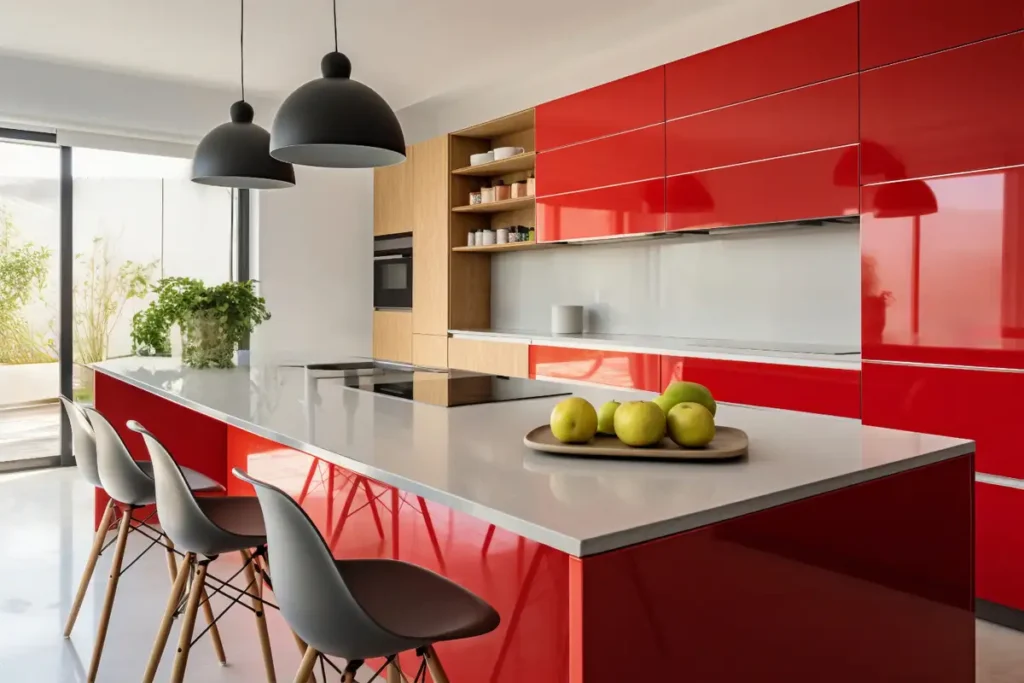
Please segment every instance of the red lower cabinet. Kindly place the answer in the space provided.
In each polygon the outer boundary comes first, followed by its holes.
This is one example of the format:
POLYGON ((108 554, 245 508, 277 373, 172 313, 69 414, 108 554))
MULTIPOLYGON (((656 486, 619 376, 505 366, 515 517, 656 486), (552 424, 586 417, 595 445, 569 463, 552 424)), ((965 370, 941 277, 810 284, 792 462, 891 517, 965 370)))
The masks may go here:
POLYGON ((1024 526, 1021 522, 1024 517, 1024 490, 977 482, 975 486, 975 543, 976 565, 975 579, 976 597, 1020 610, 1024 609, 1024 526))
POLYGON ((854 370, 760 363, 662 356, 661 383, 663 388, 673 381, 681 380, 692 381, 706 385, 718 401, 854 418, 860 417, 860 373, 854 370))
POLYGON ((668 230, 704 229, 855 215, 859 213, 859 194, 857 176, 856 145, 683 175, 668 177, 666 189, 666 209, 668 213, 668 230))
POLYGON ((657 179, 593 190, 537 198, 537 238, 540 242, 659 232, 665 230, 665 179, 657 179))
POLYGON ((529 351, 530 378, 565 379, 647 391, 660 391, 660 355, 531 345, 529 351))
POLYGON ((917 366, 864 362, 862 368, 863 400, 863 420, 865 424, 970 439, 978 442, 975 463, 977 471, 1015 478, 1024 478, 1024 450, 1014 429, 1021 424, 1021 398, 1024 394, 1024 373, 917 366))

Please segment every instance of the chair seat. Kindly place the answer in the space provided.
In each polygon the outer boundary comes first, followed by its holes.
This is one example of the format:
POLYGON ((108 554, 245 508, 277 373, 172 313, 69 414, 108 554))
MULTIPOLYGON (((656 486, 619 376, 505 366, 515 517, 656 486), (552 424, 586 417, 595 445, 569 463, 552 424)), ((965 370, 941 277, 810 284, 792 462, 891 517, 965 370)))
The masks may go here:
MULTIPOLYGON (((182 472, 190 489, 194 492, 210 492, 223 491, 224 487, 211 478, 192 469, 185 467, 181 467, 182 472)), ((140 469, 148 476, 153 479, 153 467, 151 461, 135 461, 140 469)))
POLYGON ((367 559, 369 560, 336 560, 335 564, 356 601, 380 626, 401 637, 430 643, 482 635, 496 629, 501 618, 491 606, 471 592, 433 572, 418 566, 400 561, 367 559))
POLYGON ((211 534, 206 543, 200 543, 194 548, 189 549, 208 555, 217 555, 247 549, 266 544, 266 530, 262 511, 256 497, 202 497, 195 500, 209 521, 221 528, 218 532, 211 534))

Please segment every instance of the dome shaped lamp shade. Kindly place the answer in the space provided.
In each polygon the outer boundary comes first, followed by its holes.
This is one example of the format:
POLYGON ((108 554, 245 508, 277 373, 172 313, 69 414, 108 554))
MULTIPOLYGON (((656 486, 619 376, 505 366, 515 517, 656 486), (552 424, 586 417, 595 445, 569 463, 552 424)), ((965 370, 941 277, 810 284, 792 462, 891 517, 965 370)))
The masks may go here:
POLYGON ((385 100, 373 90, 360 82, 351 79, 351 63, 345 55, 335 51, 326 55, 321 62, 322 77, 302 85, 286 98, 277 112, 271 130, 270 153, 275 159, 300 165, 341 168, 365 168, 387 166, 405 160, 405 142, 403 132, 395 114, 385 100))
POLYGON ((254 112, 252 107, 244 101, 237 101, 230 108, 231 121, 215 127, 198 144, 193 158, 192 179, 195 183, 224 187, 255 189, 276 189, 295 186, 295 175, 292 165, 278 160, 270 156, 270 133, 253 122, 254 112))

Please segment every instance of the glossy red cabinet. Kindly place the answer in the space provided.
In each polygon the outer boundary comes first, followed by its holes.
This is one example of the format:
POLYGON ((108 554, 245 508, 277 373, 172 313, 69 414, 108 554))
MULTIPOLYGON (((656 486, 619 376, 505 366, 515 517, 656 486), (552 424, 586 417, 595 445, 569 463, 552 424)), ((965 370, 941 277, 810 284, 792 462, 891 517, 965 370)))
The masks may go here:
POLYGON ((537 151, 544 151, 604 136, 622 132, 665 121, 665 67, 658 67, 537 106, 535 114, 536 128, 535 140, 537 151))
POLYGON ((862 284, 862 346, 865 359, 1024 369, 1024 166, 1011 169, 865 187, 862 193, 864 212, 861 224, 862 284))
POLYGON ((862 367, 863 417, 864 424, 971 439, 977 442, 975 465, 977 472, 1024 479, 1024 453, 1014 427, 1021 422, 1021 398, 1024 394, 1024 373, 888 364, 865 362, 862 367))
POLYGON ((702 229, 853 215, 859 213, 859 192, 856 186, 856 164, 842 163, 846 157, 857 152, 853 146, 746 164, 697 173, 668 177, 666 189, 666 206, 668 214, 668 230, 702 229))
POLYGON ((696 382, 707 386, 718 401, 854 418, 860 417, 860 372, 853 370, 682 357, 662 356, 661 382, 663 390, 673 381, 683 380, 696 382))
POLYGON ((839 8, 670 63, 666 67, 666 116, 671 119, 857 72, 857 3, 839 8))
POLYGON ((580 381, 631 389, 660 392, 660 355, 531 345, 529 351, 530 378, 539 377, 580 381))
POLYGON ((1024 516, 1024 490, 977 482, 975 486, 975 546, 976 562, 975 583, 976 597, 1024 611, 1024 582, 1020 581, 1024 573, 1024 524, 1020 524, 1024 516))
POLYGON ((947 49, 1010 32, 1024 29, 1024 10, 1018 0, 860 0, 860 68, 866 69, 947 49))
POLYGON ((596 188, 611 185, 665 177, 665 125, 657 125, 539 154, 536 161, 537 192, 539 196, 596 188))
POLYGON ((858 121, 858 76, 854 75, 667 122, 666 128, 666 171, 671 175, 857 143, 859 138, 858 121))
POLYGON ((665 179, 660 179, 538 198, 536 204, 537 238, 540 242, 658 232, 665 230, 665 179))
POLYGON ((1024 33, 1019 33, 866 72, 861 75, 862 182, 869 183, 989 169, 1024 164, 1024 88, 1017 87, 1024 69, 1024 33))

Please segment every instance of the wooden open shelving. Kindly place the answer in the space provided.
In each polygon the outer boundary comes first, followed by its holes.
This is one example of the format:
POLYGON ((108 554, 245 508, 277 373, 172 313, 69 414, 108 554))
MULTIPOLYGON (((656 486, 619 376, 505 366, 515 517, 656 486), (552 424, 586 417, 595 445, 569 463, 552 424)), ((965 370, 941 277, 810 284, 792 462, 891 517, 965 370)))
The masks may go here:
POLYGON ((454 207, 451 211, 459 213, 498 213, 526 208, 533 207, 535 203, 535 196, 529 196, 477 204, 454 207))
POLYGON ((504 159, 473 166, 467 166, 453 170, 451 174, 465 176, 498 176, 516 172, 534 170, 536 161, 536 152, 527 152, 504 159))
POLYGON ((454 132, 453 135, 464 137, 486 139, 492 139, 535 128, 535 120, 534 109, 530 108, 522 111, 454 132))
POLYGON ((490 245, 470 246, 464 246, 451 248, 453 252, 463 252, 482 253, 505 252, 551 248, 560 245, 560 243, 533 242, 520 242, 490 245))

